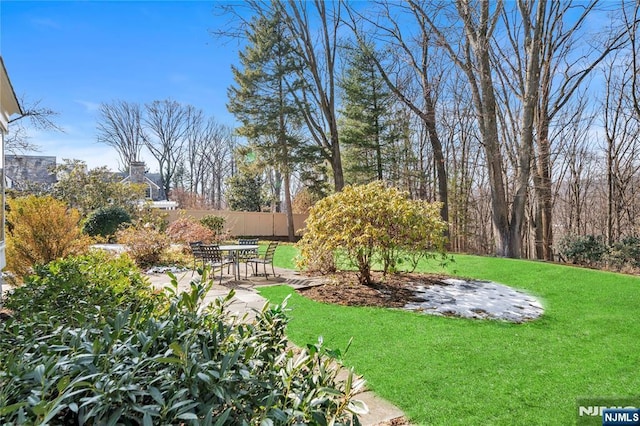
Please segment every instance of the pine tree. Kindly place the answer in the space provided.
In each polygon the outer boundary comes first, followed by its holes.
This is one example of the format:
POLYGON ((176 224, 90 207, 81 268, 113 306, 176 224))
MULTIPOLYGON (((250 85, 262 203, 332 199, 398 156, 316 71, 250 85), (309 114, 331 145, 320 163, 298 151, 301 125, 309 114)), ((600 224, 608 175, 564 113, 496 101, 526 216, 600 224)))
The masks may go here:
POLYGON ((393 136, 390 132, 392 97, 372 58, 365 52, 359 49, 349 49, 348 66, 345 76, 340 83, 343 93, 343 107, 341 111, 341 143, 344 148, 345 179, 348 183, 357 184, 364 184, 376 179, 381 180, 385 178, 385 150, 393 136))
POLYGON ((295 78, 297 66, 292 46, 287 38, 285 26, 277 10, 270 11, 271 15, 259 15, 252 20, 247 31, 248 46, 240 54, 241 69, 232 66, 236 86, 230 87, 228 108, 243 125, 237 130, 240 135, 247 137, 256 153, 266 165, 273 167, 282 177, 284 184, 285 207, 287 218, 289 238, 293 240, 295 233, 293 222, 290 179, 301 147, 301 140, 294 131, 300 126, 297 107, 291 96, 291 91, 295 89, 298 83, 295 78))

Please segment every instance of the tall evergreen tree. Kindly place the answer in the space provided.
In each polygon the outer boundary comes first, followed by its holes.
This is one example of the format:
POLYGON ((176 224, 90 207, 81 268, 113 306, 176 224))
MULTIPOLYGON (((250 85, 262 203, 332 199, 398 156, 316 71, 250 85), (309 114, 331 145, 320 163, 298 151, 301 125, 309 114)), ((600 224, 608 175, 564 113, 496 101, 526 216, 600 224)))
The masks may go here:
POLYGON ((348 65, 345 76, 340 83, 343 93, 343 103, 340 133, 341 137, 340 141, 345 151, 345 174, 347 183, 360 184, 367 183, 376 179, 381 180, 385 178, 384 168, 385 148, 392 136, 389 132, 390 127, 392 97, 373 59, 367 52, 357 48, 348 49, 348 65))
POLYGON ((262 206, 266 204, 266 200, 263 194, 264 179, 261 174, 257 173, 251 168, 241 168, 239 172, 227 180, 227 201, 231 210, 236 211, 244 211, 261 212, 262 206))
POLYGON ((295 234, 293 219, 291 197, 291 177, 301 143, 295 131, 299 124, 298 110, 291 96, 291 91, 296 89, 295 72, 298 66, 295 61, 291 44, 287 37, 283 20, 276 8, 267 14, 257 16, 251 21, 247 31, 248 46, 240 54, 241 68, 232 67, 236 85, 230 87, 228 108, 243 124, 238 130, 239 134, 248 138, 254 149, 264 163, 272 167, 280 173, 284 182, 284 201, 287 218, 289 239, 293 241, 295 234))

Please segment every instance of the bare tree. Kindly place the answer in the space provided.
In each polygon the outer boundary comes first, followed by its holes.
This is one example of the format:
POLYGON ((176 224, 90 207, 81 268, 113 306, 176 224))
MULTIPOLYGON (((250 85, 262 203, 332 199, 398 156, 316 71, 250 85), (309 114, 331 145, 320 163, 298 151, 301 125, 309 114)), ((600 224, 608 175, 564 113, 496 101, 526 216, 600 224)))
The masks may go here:
POLYGON ((611 35, 599 42, 588 40, 592 43, 581 42, 585 39, 584 26, 588 17, 601 11, 596 10, 597 0, 581 3, 551 1, 545 11, 541 44, 542 53, 541 57, 538 101, 535 132, 535 140, 536 152, 533 179, 534 179, 536 242, 536 257, 549 260, 553 258, 552 180, 553 172, 550 158, 553 151, 549 132, 555 118, 565 107, 589 76, 609 54, 622 46, 625 41, 624 31, 612 29, 605 31, 611 35), (582 55, 576 56, 576 51, 581 51, 582 55))
POLYGON ((7 153, 14 154, 23 154, 27 152, 38 151, 39 147, 30 141, 29 130, 56 131, 61 132, 65 131, 55 123, 54 119, 58 114, 57 112, 48 107, 41 105, 42 100, 31 101, 23 95, 19 101, 20 106, 22 110, 22 114, 17 117, 10 120, 11 128, 11 132, 5 136, 5 149, 7 153))
POLYGON ((142 136, 144 144, 158 163, 160 176, 166 197, 170 193, 172 180, 184 154, 183 149, 184 139, 190 124, 189 116, 194 112, 192 108, 183 105, 176 101, 168 100, 155 101, 145 106, 146 114, 143 119, 144 129, 142 136))
MULTIPOLYGON (((409 2, 415 10, 421 13, 425 23, 435 35, 440 46, 445 49, 451 59, 467 77, 475 109, 478 126, 484 147, 491 192, 492 220, 495 236, 495 253, 500 256, 520 257, 521 230, 525 204, 526 186, 521 184, 528 181, 531 147, 524 142, 519 150, 518 185, 510 214, 504 172, 503 154, 500 144, 498 124, 498 109, 494 81, 495 68, 491 59, 492 55, 493 36, 503 10, 503 3, 499 0, 493 8, 489 2, 471 3, 460 0, 455 2, 456 19, 460 19, 462 23, 461 32, 446 34, 442 29, 443 17, 436 16, 423 3, 413 0, 409 2)), ((533 124, 525 121, 525 127, 533 124)), ((531 45, 530 49, 535 49, 535 45, 531 45)))
POLYGON ((640 43, 638 40, 638 34, 640 30, 640 2, 636 1, 631 3, 632 5, 629 12, 625 6, 630 3, 622 1, 622 8, 624 23, 627 30, 631 55, 631 63, 632 77, 630 90, 633 101, 633 106, 636 116, 640 120, 640 70, 640 43))
POLYGON ((97 127, 98 132, 97 139, 98 141, 114 148, 118 154, 121 167, 122 170, 126 170, 132 162, 138 161, 143 143, 141 124, 141 109, 139 104, 120 100, 117 100, 110 103, 102 103, 99 108, 99 112, 100 116, 98 120, 97 127))
POLYGON ((335 190, 340 191, 344 186, 344 178, 338 132, 337 107, 337 70, 338 34, 341 22, 341 4, 337 2, 327 2, 320 0, 306 1, 302 0, 276 1, 291 35, 291 39, 302 66, 300 70, 301 80, 308 83, 301 86, 300 92, 294 92, 304 120, 312 138, 321 149, 323 155, 331 165, 335 190), (319 26, 316 34, 312 30, 312 22, 316 22, 319 26))
POLYGON ((224 183, 226 179, 234 174, 235 164, 233 156, 237 142, 233 131, 230 127, 217 123, 211 118, 207 126, 206 138, 200 146, 197 161, 204 166, 199 169, 201 175, 199 179, 201 182, 200 187, 201 195, 208 199, 215 209, 221 209, 223 205, 224 183))
POLYGON ((538 208, 540 244, 538 248, 540 257, 550 257, 552 237, 551 224, 551 172, 549 138, 549 127, 552 119, 567 103, 589 74, 610 52, 621 45, 623 36, 618 30, 603 44, 576 58, 572 53, 584 22, 594 8, 595 2, 584 5, 581 13, 572 13, 570 24, 564 21, 573 7, 571 3, 542 0, 524 0, 516 2, 508 10, 498 1, 493 8, 490 2, 471 3, 459 0, 455 2, 455 13, 445 5, 441 11, 432 6, 428 10, 416 1, 410 2, 419 10, 424 11, 425 22, 436 35, 441 46, 448 52, 451 59, 467 76, 487 161, 492 198, 492 216, 496 240, 496 253, 505 256, 519 257, 531 177, 531 165, 537 161, 534 177, 538 208), (451 15, 462 21, 462 26, 456 24, 451 15), (511 149, 504 150, 500 143, 511 149))
POLYGON ((607 235, 608 243, 612 244, 624 235, 624 229, 632 229, 635 222, 636 184, 639 178, 640 170, 640 123, 635 115, 635 99, 629 97, 628 92, 632 89, 635 73, 626 66, 616 66, 616 63, 625 63, 614 58, 604 74, 607 84, 606 96, 603 107, 603 120, 606 142, 607 210, 607 235))

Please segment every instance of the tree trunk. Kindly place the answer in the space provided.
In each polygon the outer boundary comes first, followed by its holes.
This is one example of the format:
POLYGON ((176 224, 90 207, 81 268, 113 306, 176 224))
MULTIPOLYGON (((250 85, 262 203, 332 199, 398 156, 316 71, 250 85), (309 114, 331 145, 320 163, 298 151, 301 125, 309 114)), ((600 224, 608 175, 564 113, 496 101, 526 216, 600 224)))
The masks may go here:
POLYGON ((292 204, 290 182, 290 173, 286 171, 283 175, 284 183, 285 209, 286 211, 287 223, 288 241, 293 242, 295 241, 295 235, 294 218, 292 208, 292 204))
POLYGON ((334 180, 334 188, 336 192, 341 191, 344 187, 344 178, 341 157, 340 147, 338 139, 338 133, 337 128, 331 133, 331 148, 332 152, 331 159, 331 164, 334 180))
POLYGON ((538 259, 553 260, 553 255, 552 202, 551 175, 550 152, 550 144, 548 138, 548 124, 538 130, 537 159, 536 175, 534 178, 535 186, 536 204, 535 208, 536 212, 536 256, 538 259))

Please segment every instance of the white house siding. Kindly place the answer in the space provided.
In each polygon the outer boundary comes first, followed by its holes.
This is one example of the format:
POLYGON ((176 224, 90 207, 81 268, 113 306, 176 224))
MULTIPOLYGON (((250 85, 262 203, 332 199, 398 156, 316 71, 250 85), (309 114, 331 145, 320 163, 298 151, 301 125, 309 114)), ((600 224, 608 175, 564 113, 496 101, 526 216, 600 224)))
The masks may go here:
MULTIPOLYGON (((1 56, 0 57, 0 137, 1 141, 0 154, 0 207, 2 207, 0 213, 0 270, 6 266, 6 250, 4 230, 5 216, 4 218, 5 190, 4 161, 4 137, 8 130, 9 121, 12 115, 17 114, 22 114, 18 101, 12 86, 1 56)), ((2 280, 0 276, 0 295, 1 291, 2 280)))

